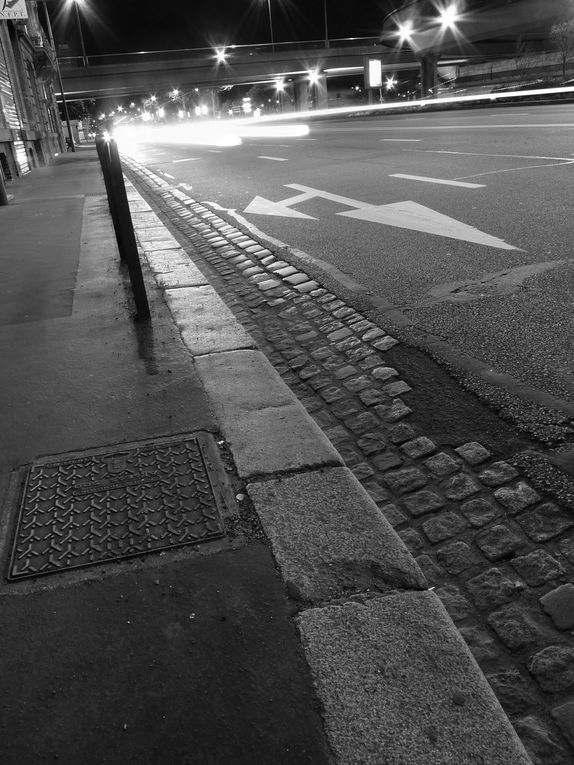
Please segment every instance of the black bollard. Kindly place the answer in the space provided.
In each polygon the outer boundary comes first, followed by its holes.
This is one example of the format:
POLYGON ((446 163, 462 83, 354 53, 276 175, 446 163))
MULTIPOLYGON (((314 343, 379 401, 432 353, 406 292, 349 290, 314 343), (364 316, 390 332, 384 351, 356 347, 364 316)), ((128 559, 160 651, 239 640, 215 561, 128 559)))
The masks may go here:
POLYGON ((96 141, 97 146, 107 191, 110 210, 114 224, 114 228, 121 258, 126 262, 128 269, 138 316, 139 320, 150 318, 149 306, 140 262, 137 247, 125 186, 119 154, 115 140, 101 138, 96 141))

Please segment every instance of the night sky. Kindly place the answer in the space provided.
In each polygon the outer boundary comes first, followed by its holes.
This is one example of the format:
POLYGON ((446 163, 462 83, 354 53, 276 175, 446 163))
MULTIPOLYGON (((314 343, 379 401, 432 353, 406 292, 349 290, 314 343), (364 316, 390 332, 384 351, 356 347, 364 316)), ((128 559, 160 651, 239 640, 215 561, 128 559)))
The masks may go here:
MULTIPOLYGON (((145 50, 206 47, 239 44, 269 43, 270 39, 268 4, 266 0, 82 0, 81 16, 87 54, 121 53, 145 50)), ((358 36, 363 37, 377 36, 381 30, 383 17, 391 10, 403 4, 402 0, 326 0, 329 38, 358 36)), ((323 0, 270 0, 275 43, 301 40, 324 40, 324 23, 323 0)), ((71 56, 78 52, 78 36, 75 15, 70 12, 68 0, 49 0, 48 5, 55 30, 57 44, 68 43, 71 56)))

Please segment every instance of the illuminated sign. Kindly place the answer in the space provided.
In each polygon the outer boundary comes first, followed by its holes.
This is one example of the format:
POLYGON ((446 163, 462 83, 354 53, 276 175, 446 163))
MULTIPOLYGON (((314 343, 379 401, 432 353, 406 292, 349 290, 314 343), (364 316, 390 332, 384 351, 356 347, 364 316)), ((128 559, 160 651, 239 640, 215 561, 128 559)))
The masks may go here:
POLYGON ((380 88, 382 85, 382 63, 381 59, 367 58, 365 64, 365 87, 370 88, 380 88))
POLYGON ((26 5, 26 0, 0 0, 0 20, 15 20, 28 19, 28 13, 26 5))

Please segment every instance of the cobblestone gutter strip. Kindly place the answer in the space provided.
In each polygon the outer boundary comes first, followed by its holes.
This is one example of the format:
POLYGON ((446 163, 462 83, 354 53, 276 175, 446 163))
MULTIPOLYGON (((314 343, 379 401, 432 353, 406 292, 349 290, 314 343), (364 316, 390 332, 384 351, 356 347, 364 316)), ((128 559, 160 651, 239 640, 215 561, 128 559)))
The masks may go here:
MULTIPOLYGON (((574 689, 573 604, 574 520, 567 512, 538 495, 511 465, 499 461, 479 444, 467 443, 441 449, 416 428, 416 416, 408 407, 409 386, 385 360, 386 351, 397 342, 333 295, 218 216, 176 189, 168 189, 148 171, 137 168, 146 188, 154 190, 154 203, 173 225, 193 262, 225 298, 229 307, 334 444, 345 463, 412 552, 457 625, 536 763, 559 765, 572 762, 574 689)), ((393 588, 380 579, 373 590, 372 568, 367 582, 358 589, 366 607, 371 596, 387 598, 393 588)), ((268 505, 257 493, 274 487, 259 481, 249 489, 256 503, 268 505)), ((301 631, 305 636, 305 615, 324 610, 326 600, 316 604, 300 616, 301 631)), ((295 593, 301 596, 300 582, 291 576, 295 593)), ((424 594, 398 590, 417 598, 424 594)), ((343 597, 350 598, 349 590, 342 586, 343 597)), ((265 526, 264 511, 258 507, 265 526)))

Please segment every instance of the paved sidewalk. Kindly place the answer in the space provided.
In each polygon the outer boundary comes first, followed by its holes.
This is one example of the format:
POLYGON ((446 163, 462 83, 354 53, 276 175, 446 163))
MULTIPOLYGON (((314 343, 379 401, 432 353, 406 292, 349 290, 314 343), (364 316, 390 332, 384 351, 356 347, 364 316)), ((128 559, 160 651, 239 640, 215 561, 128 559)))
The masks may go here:
MULTIPOLYGON (((2 556, 9 579, 0 586, 1 675, 4 682, 0 735, 1 762, 126 763, 437 763, 529 763, 524 749, 455 626, 389 520, 389 502, 362 487, 360 470, 350 470, 330 441, 262 353, 255 325, 244 327, 214 289, 204 255, 224 261, 218 273, 231 277, 240 272, 252 311, 269 304, 291 322, 291 335, 315 337, 305 325, 319 306, 331 316, 326 339, 340 354, 366 347, 354 363, 388 352, 395 341, 343 306, 312 280, 297 278, 267 250, 194 201, 149 176, 169 209, 191 227, 185 250, 132 187, 129 193, 137 236, 145 256, 152 320, 136 324, 125 274, 119 263, 94 150, 85 149, 9 186, 13 204, 1 209, 3 293, 0 333, 0 420, 3 430, 0 452, 2 556)), ((403 455, 414 461, 437 451, 401 421, 410 412, 400 397, 409 387, 381 357, 374 366, 385 393, 365 404, 368 388, 360 385, 362 408, 339 413, 347 421, 366 423, 362 406, 377 407, 377 416, 396 430, 403 455)), ((387 474, 387 484, 398 497, 409 492, 415 514, 437 511, 415 468, 404 467, 387 474)), ((457 492, 471 480, 473 446, 460 453, 464 471, 449 479, 457 492)), ((383 444, 357 424, 364 454, 384 455, 383 444)), ((344 404, 334 390, 322 399, 344 404)), ((351 364, 332 364, 333 374, 351 364)))

